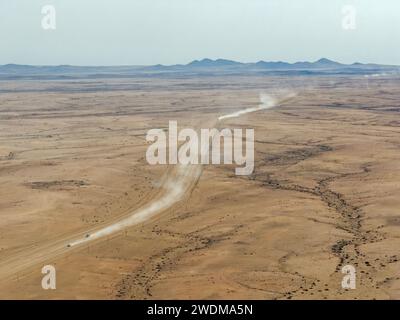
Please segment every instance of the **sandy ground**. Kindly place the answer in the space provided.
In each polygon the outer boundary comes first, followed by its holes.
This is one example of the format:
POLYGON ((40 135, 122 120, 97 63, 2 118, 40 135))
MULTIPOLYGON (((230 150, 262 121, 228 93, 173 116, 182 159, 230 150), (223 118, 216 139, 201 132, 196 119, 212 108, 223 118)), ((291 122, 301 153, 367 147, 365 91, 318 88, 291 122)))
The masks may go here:
POLYGON ((383 78, 282 78, 235 77, 229 78, 179 79, 140 79, 44 82, 0 82, 0 298, 35 299, 299 299, 400 299, 399 226, 400 156, 399 79, 383 78), (65 246, 70 241, 127 217, 163 196, 165 179, 175 177, 177 169, 172 166, 151 166, 145 161, 146 133, 150 128, 167 128, 169 120, 177 120, 179 127, 206 127, 221 115, 258 106, 260 93, 276 96, 297 93, 295 97, 273 108, 227 119, 218 124, 219 128, 255 128, 255 172, 250 176, 235 176, 233 165, 201 166, 201 176, 191 180, 182 199, 145 221, 108 236, 71 248, 65 246), (41 268, 47 264, 55 265, 57 272, 57 290, 41 289, 41 268), (341 267, 347 264, 355 265, 357 273, 357 289, 343 290, 341 267))

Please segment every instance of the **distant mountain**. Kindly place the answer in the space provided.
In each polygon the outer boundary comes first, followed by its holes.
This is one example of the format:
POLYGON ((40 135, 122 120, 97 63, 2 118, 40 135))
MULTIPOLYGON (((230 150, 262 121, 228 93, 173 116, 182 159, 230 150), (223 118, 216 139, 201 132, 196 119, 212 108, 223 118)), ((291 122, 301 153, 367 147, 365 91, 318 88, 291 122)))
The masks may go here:
POLYGON ((9 64, 0 66, 0 79, 61 79, 125 77, 146 77, 159 76, 166 77, 183 76, 206 75, 210 76, 227 75, 249 75, 253 74, 272 75, 320 75, 341 74, 345 75, 354 74, 366 75, 373 74, 383 74, 400 73, 400 68, 395 66, 372 64, 364 64, 357 62, 350 64, 344 64, 324 58, 322 58, 314 62, 303 61, 292 63, 280 61, 259 61, 255 63, 245 63, 224 59, 218 59, 214 60, 206 58, 201 60, 195 60, 187 64, 168 65, 136 66, 73 66, 69 65, 49 66, 40 66, 9 64))
POLYGON ((297 62, 292 64, 285 62, 280 61, 276 62, 272 62, 260 61, 256 63, 250 63, 246 64, 230 60, 222 59, 212 60, 207 58, 202 60, 195 60, 191 62, 186 65, 187 67, 220 68, 220 67, 243 66, 267 69, 287 69, 302 68, 306 69, 325 68, 331 68, 338 67, 343 65, 337 62, 324 58, 314 62, 297 62))
MULTIPOLYGON (((298 69, 310 70, 317 69, 330 69, 345 68, 351 66, 356 66, 360 67, 369 66, 359 63, 351 65, 342 64, 338 62, 333 61, 326 58, 322 58, 314 62, 303 61, 292 63, 285 62, 281 61, 259 61, 255 63, 243 63, 230 60, 220 59, 214 60, 206 58, 202 60, 195 60, 183 66, 185 67, 208 68, 239 67, 249 69, 289 70, 298 69)), ((176 66, 169 66, 170 68, 174 68, 176 66)))
POLYGON ((334 67, 343 66, 343 64, 324 58, 322 58, 315 62, 314 61, 314 65, 316 65, 324 67, 334 67))
POLYGON ((186 65, 186 66, 191 67, 216 67, 233 66, 242 65, 243 63, 238 62, 230 60, 222 59, 213 60, 206 58, 199 61, 200 60, 195 60, 186 65))
POLYGON ((278 61, 279 62, 270 62, 260 61, 256 63, 255 62, 254 66, 259 68, 268 69, 281 69, 290 68, 291 66, 291 64, 290 63, 278 61))
POLYGON ((319 74, 372 74, 386 70, 393 70, 399 73, 399 66, 394 66, 356 63, 352 64, 343 64, 326 58, 322 58, 314 62, 303 61, 291 63, 280 61, 259 61, 255 63, 244 63, 231 60, 221 59, 214 60, 207 58, 200 60, 195 60, 185 65, 179 65, 163 66, 163 71, 178 72, 182 72, 210 74, 251 74, 255 73, 272 74, 302 74, 306 75, 319 74))

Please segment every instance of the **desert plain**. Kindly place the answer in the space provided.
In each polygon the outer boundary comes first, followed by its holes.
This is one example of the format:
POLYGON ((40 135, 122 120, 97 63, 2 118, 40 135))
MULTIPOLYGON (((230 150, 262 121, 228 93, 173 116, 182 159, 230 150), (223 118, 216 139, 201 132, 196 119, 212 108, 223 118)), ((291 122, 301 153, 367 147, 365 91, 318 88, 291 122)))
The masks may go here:
POLYGON ((366 77, 362 76, 293 76, 238 76, 206 77, 196 78, 139 78, 42 81, 17 80, 0 82, 0 299, 400 299, 400 196, 400 78, 395 76, 366 77), (153 128, 168 128, 168 120, 177 120, 179 127, 207 128, 215 125, 219 128, 253 128, 255 132, 255 170, 250 176, 236 176, 232 165, 198 165, 186 176, 184 192, 180 198, 147 218, 100 238, 70 247, 69 242, 132 216, 143 208, 166 197, 165 181, 180 183, 182 176, 173 165, 149 165, 146 160, 146 133, 153 128), (219 116, 260 105, 260 94, 270 95, 278 101, 274 108, 250 113, 216 122, 219 116), (49 263, 57 270, 57 289, 43 291, 41 268, 49 263), (342 289, 343 265, 353 265, 356 270, 356 289, 342 289))

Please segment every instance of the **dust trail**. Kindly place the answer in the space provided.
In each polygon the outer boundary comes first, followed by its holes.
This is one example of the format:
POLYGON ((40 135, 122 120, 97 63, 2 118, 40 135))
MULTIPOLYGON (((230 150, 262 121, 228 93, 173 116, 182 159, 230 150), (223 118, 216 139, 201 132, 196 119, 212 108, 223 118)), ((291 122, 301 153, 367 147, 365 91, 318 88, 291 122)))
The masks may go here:
MULTIPOLYGON (((187 164, 187 165, 177 164, 176 174, 168 177, 163 185, 165 192, 160 198, 134 212, 129 216, 111 225, 102 228, 67 244, 68 247, 76 246, 114 233, 147 220, 160 212, 168 209, 183 198, 192 185, 192 182, 197 180, 201 174, 201 165, 187 164)), ((244 114, 272 108, 278 104, 294 96, 293 93, 287 95, 282 99, 276 99, 266 94, 260 93, 260 104, 256 107, 243 109, 229 114, 218 117, 219 121, 230 118, 238 117, 244 114)), ((209 150, 201 150, 200 153, 209 152, 209 150)))
POLYGON ((244 114, 250 113, 262 110, 269 109, 275 107, 277 102, 276 99, 268 95, 261 93, 260 96, 260 100, 261 104, 260 104, 256 107, 248 108, 244 109, 225 115, 218 117, 218 120, 221 120, 231 118, 238 117, 244 114))
POLYGON ((182 199, 190 187, 192 181, 196 180, 201 174, 200 166, 196 165, 180 165, 179 163, 177 170, 177 175, 172 177, 167 178, 163 186, 165 190, 165 194, 159 199, 138 210, 130 216, 119 221, 111 225, 94 232, 72 242, 67 246, 71 247, 106 236, 107 236, 124 229, 142 222, 150 218, 156 214, 169 208, 182 199))
MULTIPOLYGON (((171 207, 184 198, 184 197, 193 187, 200 177, 202 172, 202 165, 193 164, 183 165, 179 164, 170 171, 162 183, 162 188, 159 198, 130 213, 130 215, 116 222, 110 222, 109 226, 100 227, 99 229, 87 231, 86 236, 78 235, 67 236, 52 242, 45 243, 37 247, 29 248, 29 253, 23 250, 11 256, 4 260, 0 261, 0 269, 1 281, 35 265, 59 257, 68 252, 71 247, 78 247, 93 240, 107 236, 142 222, 171 207)), ((215 119, 215 124, 220 120, 236 117, 248 113, 271 108, 286 101, 294 96, 291 94, 279 99, 274 99, 268 95, 260 94, 260 106, 253 108, 249 108, 223 116, 215 119)), ((201 152, 209 152, 209 150, 198 150, 201 152)), ((275 95, 281 97, 284 95, 275 95)))

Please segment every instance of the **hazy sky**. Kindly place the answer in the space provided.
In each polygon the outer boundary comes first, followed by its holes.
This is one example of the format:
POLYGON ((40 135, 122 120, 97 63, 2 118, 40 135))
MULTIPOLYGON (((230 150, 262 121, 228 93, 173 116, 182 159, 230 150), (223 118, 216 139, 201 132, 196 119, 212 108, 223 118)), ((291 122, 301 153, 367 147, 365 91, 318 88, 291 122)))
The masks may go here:
POLYGON ((246 62, 282 60, 292 62, 300 60, 315 60, 325 57, 347 63, 359 61, 392 64, 400 64, 400 0, 395 0, 0 0, 0 63, 40 64, 107 65, 165 64, 186 63, 194 59, 211 58, 225 58, 246 62), (56 30, 44 30, 41 25, 43 5, 54 5, 56 12, 56 30), (356 30, 345 30, 342 26, 343 15, 342 10, 344 5, 353 5, 356 10, 356 30))

